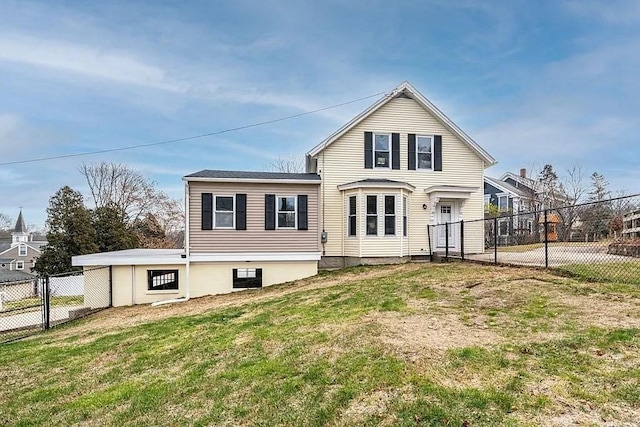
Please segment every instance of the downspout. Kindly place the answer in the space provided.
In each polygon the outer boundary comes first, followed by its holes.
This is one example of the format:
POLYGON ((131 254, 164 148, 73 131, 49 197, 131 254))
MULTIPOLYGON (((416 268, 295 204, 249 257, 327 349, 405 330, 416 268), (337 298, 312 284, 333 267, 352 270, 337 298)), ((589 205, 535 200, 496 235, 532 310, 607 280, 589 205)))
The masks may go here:
POLYGON ((189 218, 189 182, 185 179, 185 238, 184 242, 185 250, 185 270, 186 288, 185 297, 174 299, 155 302, 150 305, 154 307, 166 304, 186 302, 190 299, 190 261, 189 218))

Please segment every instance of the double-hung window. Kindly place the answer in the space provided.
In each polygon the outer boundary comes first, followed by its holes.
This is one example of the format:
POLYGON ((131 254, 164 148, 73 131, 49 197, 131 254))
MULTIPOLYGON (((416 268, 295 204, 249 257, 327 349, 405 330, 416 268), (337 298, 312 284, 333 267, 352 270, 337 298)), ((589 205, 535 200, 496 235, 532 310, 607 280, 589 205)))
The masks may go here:
POLYGON ((389 168, 391 163, 390 161, 391 155, 391 138, 390 134, 374 134, 374 163, 375 167, 389 168))
POLYGON ((366 206, 367 210, 366 223, 366 235, 377 235, 377 226, 378 222, 377 209, 377 195, 367 195, 366 206))
POLYGON ((296 224, 296 216, 297 198, 294 196, 277 196, 277 228, 281 229, 285 229, 290 228, 295 229, 297 225, 296 224))
POLYGON ((387 195, 385 198, 385 235, 395 235, 396 222, 395 207, 395 196, 391 196, 387 195))
POLYGON ((24 268, 24 261, 17 261, 16 264, 16 269, 19 270, 23 270, 24 268))
POLYGON ((19 256, 27 256, 27 246, 25 245, 20 245, 19 248, 19 256))
POLYGON ((403 215, 403 236, 407 237, 408 229, 407 212, 407 208, 408 198, 405 196, 403 196, 403 207, 402 211, 403 215))
POLYGON ((416 138, 416 164, 418 169, 432 170, 432 154, 433 136, 424 136, 418 135, 416 138))
POLYGON ((214 215, 215 219, 215 228, 234 228, 234 217, 235 219, 234 210, 234 196, 215 196, 215 211, 214 215))
POLYGON ((349 199, 348 223, 348 236, 357 236, 357 196, 350 196, 349 199))
POLYGON ((501 195, 499 196, 498 197, 498 207, 501 212, 507 211, 508 209, 508 195, 501 195))

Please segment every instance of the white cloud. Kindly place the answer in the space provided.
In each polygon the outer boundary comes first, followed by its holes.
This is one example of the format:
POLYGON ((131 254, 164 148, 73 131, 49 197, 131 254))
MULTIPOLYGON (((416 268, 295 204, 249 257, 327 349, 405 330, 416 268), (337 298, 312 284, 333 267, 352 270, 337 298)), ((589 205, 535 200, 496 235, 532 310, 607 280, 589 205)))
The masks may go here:
POLYGON ((119 51, 98 48, 56 40, 48 40, 21 35, 4 33, 0 35, 0 61, 12 62, 33 66, 53 68, 94 78, 98 78, 123 83, 147 86, 175 92, 180 92, 186 90, 186 85, 168 79, 165 71, 159 67, 144 62, 130 53, 119 51))

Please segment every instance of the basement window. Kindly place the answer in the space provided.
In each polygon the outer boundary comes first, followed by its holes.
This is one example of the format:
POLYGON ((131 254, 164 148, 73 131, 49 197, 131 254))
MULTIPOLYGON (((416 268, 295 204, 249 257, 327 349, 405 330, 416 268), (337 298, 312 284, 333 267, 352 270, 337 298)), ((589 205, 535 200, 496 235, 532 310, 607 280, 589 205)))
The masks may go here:
POLYGON ((155 291, 178 290, 178 270, 148 270, 148 291, 155 291))
POLYGON ((233 269, 233 289, 262 288, 262 268, 241 268, 239 269, 233 269))

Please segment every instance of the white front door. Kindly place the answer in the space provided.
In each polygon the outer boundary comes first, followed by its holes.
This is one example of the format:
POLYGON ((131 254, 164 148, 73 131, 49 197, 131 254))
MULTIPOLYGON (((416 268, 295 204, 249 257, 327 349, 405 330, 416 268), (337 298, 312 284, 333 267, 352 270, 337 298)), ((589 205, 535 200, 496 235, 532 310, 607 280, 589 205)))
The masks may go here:
POLYGON ((437 209, 438 216, 436 230, 436 236, 437 240, 436 245, 438 247, 445 248, 447 245, 447 233, 448 235, 448 244, 449 248, 457 248, 457 237, 454 231, 459 228, 456 224, 451 224, 457 221, 457 213, 455 204, 451 202, 446 202, 444 203, 439 203, 437 209), (449 222, 449 227, 444 225, 449 222))

